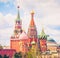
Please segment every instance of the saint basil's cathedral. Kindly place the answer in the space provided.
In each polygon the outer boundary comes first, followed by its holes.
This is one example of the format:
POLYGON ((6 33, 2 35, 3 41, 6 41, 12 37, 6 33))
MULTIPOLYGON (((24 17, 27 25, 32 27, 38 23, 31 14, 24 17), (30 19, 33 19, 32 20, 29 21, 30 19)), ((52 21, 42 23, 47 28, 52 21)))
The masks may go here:
POLYGON ((17 18, 15 22, 15 26, 13 35, 10 37, 10 47, 11 49, 15 49, 17 51, 15 52, 20 52, 25 53, 29 51, 29 49, 31 49, 35 48, 33 49, 37 51, 38 50, 43 53, 44 52, 48 51, 46 50, 52 51, 56 51, 57 47, 57 43, 52 39, 50 37, 49 41, 47 38, 49 37, 45 34, 44 29, 43 27, 40 35, 38 39, 37 30, 34 20, 34 11, 31 11, 31 20, 29 25, 27 35, 26 33, 22 28, 22 21, 19 14, 19 6, 18 9, 18 13, 17 18), (51 43, 52 43, 52 44, 51 45, 51 43))

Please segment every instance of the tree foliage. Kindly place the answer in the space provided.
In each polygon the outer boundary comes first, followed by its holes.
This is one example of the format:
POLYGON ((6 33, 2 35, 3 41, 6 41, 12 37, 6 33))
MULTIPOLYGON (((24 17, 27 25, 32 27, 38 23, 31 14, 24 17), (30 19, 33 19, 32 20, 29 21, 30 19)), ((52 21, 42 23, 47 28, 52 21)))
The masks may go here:
POLYGON ((0 55, 0 58, 2 58, 2 55, 0 55))
POLYGON ((27 58, 33 58, 32 53, 29 51, 27 54, 27 58))
POLYGON ((15 53, 14 56, 14 58, 22 58, 22 53, 20 51, 19 53, 15 53))
POLYGON ((3 58, 8 58, 10 57, 6 55, 5 54, 3 58))

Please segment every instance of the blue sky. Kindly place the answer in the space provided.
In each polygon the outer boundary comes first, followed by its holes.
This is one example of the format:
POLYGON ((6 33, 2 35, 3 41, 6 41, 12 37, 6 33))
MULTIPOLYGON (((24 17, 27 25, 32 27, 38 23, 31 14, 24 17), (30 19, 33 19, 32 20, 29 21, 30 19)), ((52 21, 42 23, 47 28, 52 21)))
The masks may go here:
POLYGON ((38 32, 39 36, 42 28, 42 26, 44 26, 45 32, 46 34, 50 35, 50 37, 54 39, 57 43, 60 43, 60 0, 0 0, 0 44, 5 45, 10 45, 7 43, 10 43, 10 39, 11 35, 13 35, 14 26, 15 22, 15 20, 17 17, 17 7, 19 4, 20 8, 20 16, 22 20, 22 26, 24 31, 25 29, 26 33, 27 31, 31 17, 30 14, 31 10, 34 10, 35 11, 35 15, 34 18, 35 22, 38 32))

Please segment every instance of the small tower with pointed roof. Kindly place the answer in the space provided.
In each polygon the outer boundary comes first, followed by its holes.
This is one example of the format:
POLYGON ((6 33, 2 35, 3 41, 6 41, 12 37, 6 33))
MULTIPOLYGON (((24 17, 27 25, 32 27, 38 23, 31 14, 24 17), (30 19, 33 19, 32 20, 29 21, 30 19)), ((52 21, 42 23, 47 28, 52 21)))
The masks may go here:
POLYGON ((30 39, 34 38, 32 37, 37 38, 37 32, 34 20, 34 11, 31 11, 31 19, 30 24, 28 29, 28 33, 27 33, 29 38, 32 38, 30 39))
POLYGON ((19 33, 22 33, 22 22, 20 18, 19 9, 19 5, 18 8, 18 13, 17 18, 15 24, 15 28, 14 33, 15 35, 19 33))
POLYGON ((40 48, 41 52, 46 52, 47 50, 47 36, 44 31, 44 28, 42 28, 42 29, 39 40, 40 44, 40 48))
POLYGON ((40 36, 41 39, 46 39, 47 41, 47 36, 44 31, 44 28, 42 26, 42 30, 40 36))

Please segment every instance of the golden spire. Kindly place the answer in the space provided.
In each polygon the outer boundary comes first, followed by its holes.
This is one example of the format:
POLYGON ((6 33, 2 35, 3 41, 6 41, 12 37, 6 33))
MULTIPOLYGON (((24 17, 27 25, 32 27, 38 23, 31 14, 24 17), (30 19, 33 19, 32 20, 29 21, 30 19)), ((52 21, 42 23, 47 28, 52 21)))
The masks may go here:
POLYGON ((33 11, 32 9, 31 14, 33 13, 34 15, 34 9, 33 11))
POLYGON ((32 10, 31 13, 31 19, 33 19, 34 15, 34 10, 32 10))

